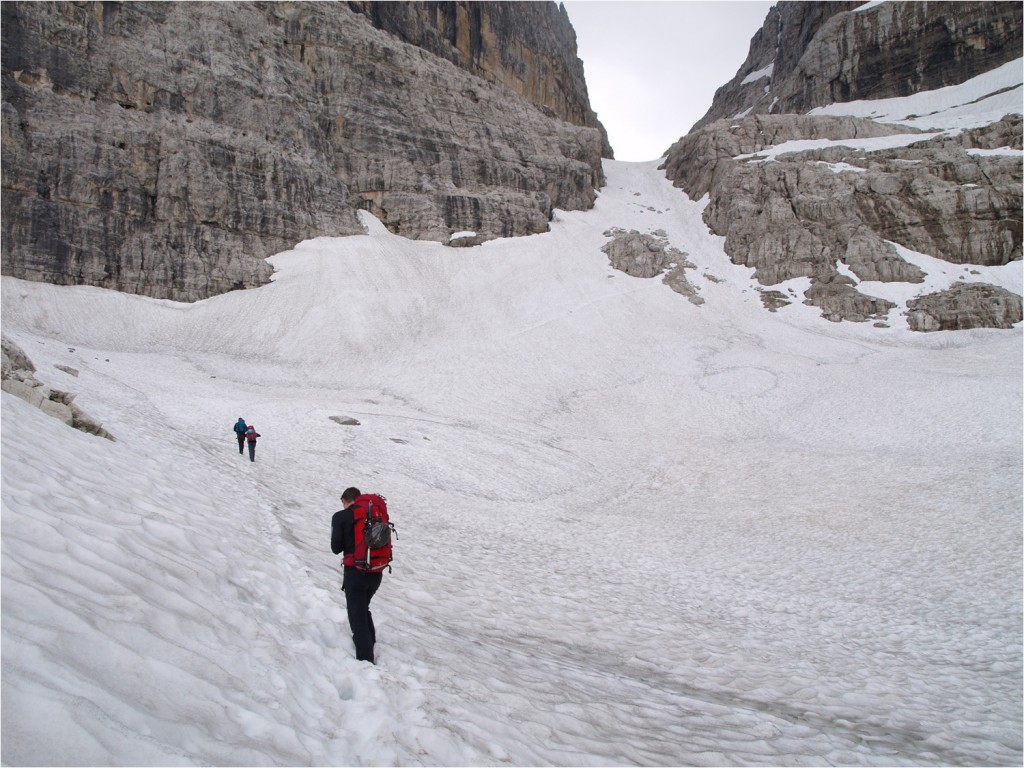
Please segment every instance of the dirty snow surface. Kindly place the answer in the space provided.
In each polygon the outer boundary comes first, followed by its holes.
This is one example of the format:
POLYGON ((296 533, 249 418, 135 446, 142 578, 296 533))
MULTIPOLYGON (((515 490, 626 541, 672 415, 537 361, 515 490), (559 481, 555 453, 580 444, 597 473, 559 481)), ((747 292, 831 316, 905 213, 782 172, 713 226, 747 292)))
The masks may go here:
POLYGON ((1021 695, 1021 329, 914 334, 895 309, 886 327, 825 321, 798 300, 774 314, 764 310, 747 268, 732 265, 701 221, 701 206, 670 186, 654 163, 607 163, 608 183, 592 212, 558 213, 549 233, 458 249, 397 238, 368 216, 365 236, 308 241, 274 257, 273 283, 188 305, 82 287, 58 287, 3 278, 3 331, 25 349, 46 384, 78 394, 76 403, 116 437, 116 443, 74 430, 6 393, 2 397, 2 755, 4 764, 223 765, 844 765, 1021 764, 1021 695), (395 565, 372 604, 378 633, 377 667, 354 660, 337 560, 329 551, 329 520, 349 484, 387 496, 398 531, 395 565), (698 266, 687 275, 706 303, 697 307, 661 283, 615 272, 600 249, 610 227, 658 232, 698 266), (231 427, 241 415, 261 433, 254 463, 239 455, 231 427))

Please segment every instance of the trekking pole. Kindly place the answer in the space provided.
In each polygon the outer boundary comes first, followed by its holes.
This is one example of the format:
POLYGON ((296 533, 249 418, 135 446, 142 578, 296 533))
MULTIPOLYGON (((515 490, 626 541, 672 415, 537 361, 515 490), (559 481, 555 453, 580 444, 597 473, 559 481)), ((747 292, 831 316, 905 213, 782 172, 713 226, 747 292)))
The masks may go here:
POLYGON ((373 500, 369 498, 367 506, 366 516, 364 519, 364 541, 366 545, 366 565, 368 571, 371 565, 371 550, 369 536, 371 529, 372 508, 373 504, 373 500))

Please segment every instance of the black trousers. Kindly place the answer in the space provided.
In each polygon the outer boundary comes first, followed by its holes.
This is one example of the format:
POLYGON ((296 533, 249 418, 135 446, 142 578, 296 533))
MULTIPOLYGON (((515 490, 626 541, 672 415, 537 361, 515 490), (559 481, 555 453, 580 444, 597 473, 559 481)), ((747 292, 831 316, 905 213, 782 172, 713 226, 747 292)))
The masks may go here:
POLYGON ((351 567, 345 567, 343 589, 346 596, 347 612, 355 646, 357 659, 374 663, 375 630, 369 605, 382 580, 382 573, 368 574, 351 567))
POLYGON ((244 433, 238 433, 238 438, 239 454, 243 454, 244 449, 245 437, 244 433))
POLYGON ((250 460, 252 461, 256 460, 254 459, 256 444, 256 440, 248 441, 248 448, 250 460))

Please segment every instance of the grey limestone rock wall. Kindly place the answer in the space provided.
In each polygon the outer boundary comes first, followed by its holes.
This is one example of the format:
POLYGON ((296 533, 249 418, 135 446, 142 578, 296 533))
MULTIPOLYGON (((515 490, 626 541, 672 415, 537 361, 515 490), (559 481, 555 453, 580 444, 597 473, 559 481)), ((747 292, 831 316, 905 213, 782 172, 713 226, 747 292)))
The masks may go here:
POLYGON ((892 304, 860 293, 839 268, 843 263, 862 281, 922 282, 920 269, 900 258, 892 242, 954 263, 999 266, 1021 258, 1022 174, 1018 156, 971 154, 969 150, 1021 145, 1021 119, 1015 116, 987 128, 964 132, 955 138, 926 139, 905 149, 866 152, 840 147, 785 153, 766 163, 755 153, 791 139, 823 138, 848 139, 907 133, 910 129, 850 117, 763 116, 734 121, 719 121, 685 137, 668 152, 665 173, 693 199, 710 196, 704 217, 711 230, 726 237, 725 248, 733 262, 755 268, 755 278, 768 287, 796 277, 811 277, 812 285, 805 298, 831 320, 867 320, 885 315, 892 304))
POLYGON ((582 64, 577 55, 576 36, 563 5, 546 2, 465 1, 375 2, 371 0, 349 0, 349 6, 368 17, 375 26, 447 60, 487 81, 500 84, 528 99, 566 122, 595 128, 601 133, 604 157, 614 157, 604 129, 590 105, 582 64))
MULTIPOLYGON (((420 37, 448 47, 445 57, 373 25, 375 3, 6 3, 2 4, 2 261, 4 274, 62 284, 89 284, 186 302, 267 282, 271 269, 263 259, 309 237, 359 234, 358 209, 371 210, 393 233, 445 242, 454 231, 474 231, 482 239, 545 232, 553 208, 587 209, 602 181, 600 160, 608 141, 590 110, 568 20, 553 4, 512 3, 499 14, 455 30, 422 28, 420 37), (561 58, 528 49, 529 37, 500 30, 520 13, 544 13, 574 47, 561 58), (496 60, 522 76, 518 90, 493 66, 496 60), (461 46, 472 41, 474 28, 481 34, 466 63, 461 46)), ((436 3, 438 13, 451 5, 456 15, 468 4, 436 3)))
MULTIPOLYGON (((783 2, 772 8, 736 77, 718 91, 710 111, 666 153, 665 174, 693 199, 710 198, 703 217, 713 232, 726 237, 725 250, 735 263, 750 266, 763 286, 773 286, 795 277, 811 278, 804 298, 830 320, 880 320, 894 305, 858 290, 857 281, 922 282, 921 270, 901 258, 892 243, 954 263, 997 266, 1022 258, 1022 170, 1019 156, 972 151, 1022 147, 1021 116, 1011 114, 993 125, 921 141, 899 149, 865 152, 839 146, 777 154, 768 162, 756 154, 789 141, 813 139, 848 140, 914 133, 915 129, 848 117, 807 116, 806 111, 835 102, 903 96, 965 81, 1022 55, 1022 4, 1009 2, 912 3, 891 1, 867 8, 860 2, 783 2)), ((959 327, 948 316, 961 306, 965 328, 981 322, 1007 328, 1013 304, 1000 290, 956 289, 924 302, 907 316, 912 328, 927 330, 959 327), (923 309, 941 305, 934 317, 923 309)), ((761 291, 767 308, 775 310, 791 298, 779 291, 761 291)))
POLYGON ((859 11, 864 2, 839 0, 835 2, 780 2, 771 9, 762 28, 752 39, 748 57, 733 79, 717 91, 709 111, 693 127, 692 131, 716 121, 741 115, 802 113, 831 103, 904 96, 959 83, 1020 57, 1024 43, 1024 6, 1018 2, 887 2, 859 11), (756 76, 770 69, 769 75, 756 76))

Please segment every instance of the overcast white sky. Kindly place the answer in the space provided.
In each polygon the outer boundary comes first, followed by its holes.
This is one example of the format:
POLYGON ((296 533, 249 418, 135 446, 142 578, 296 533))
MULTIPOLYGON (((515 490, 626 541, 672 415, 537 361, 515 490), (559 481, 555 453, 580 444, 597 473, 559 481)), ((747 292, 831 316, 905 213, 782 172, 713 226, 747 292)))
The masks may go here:
POLYGON ((746 58, 751 38, 762 25, 773 2, 749 0, 566 0, 564 4, 577 35, 578 53, 583 62, 591 104, 606 129, 617 160, 638 161, 657 159, 708 111, 716 90, 732 78, 746 58))

